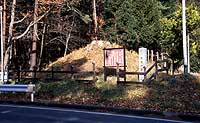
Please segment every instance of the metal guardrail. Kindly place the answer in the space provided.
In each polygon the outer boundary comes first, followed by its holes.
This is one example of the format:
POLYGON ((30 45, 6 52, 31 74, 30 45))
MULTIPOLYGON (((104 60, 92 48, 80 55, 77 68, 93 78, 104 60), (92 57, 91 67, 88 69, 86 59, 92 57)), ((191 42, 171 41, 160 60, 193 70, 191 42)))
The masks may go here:
POLYGON ((31 102, 35 101, 34 100, 35 86, 34 84, 0 84, 0 92, 22 92, 31 93, 31 102))

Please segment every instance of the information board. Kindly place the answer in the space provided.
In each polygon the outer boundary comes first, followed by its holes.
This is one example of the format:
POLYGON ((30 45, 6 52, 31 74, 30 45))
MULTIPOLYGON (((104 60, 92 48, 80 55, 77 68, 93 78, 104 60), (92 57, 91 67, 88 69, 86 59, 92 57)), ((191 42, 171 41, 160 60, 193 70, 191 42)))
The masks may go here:
POLYGON ((125 60, 124 54, 125 50, 123 48, 119 49, 119 48, 117 49, 104 49, 104 62, 106 67, 113 67, 117 66, 117 63, 119 63, 119 66, 124 66, 125 64, 124 58, 125 60))
MULTIPOLYGON (((124 68, 122 69, 125 73, 126 72, 126 68, 125 53, 125 48, 105 48, 104 51, 104 81, 108 80, 107 79, 107 77, 110 73, 109 70, 114 69, 118 68, 117 67, 117 63, 118 63, 120 68, 124 68)), ((124 82, 126 82, 126 75, 124 75, 124 82)), ((111 73, 116 75, 116 69, 114 72, 111 73)))

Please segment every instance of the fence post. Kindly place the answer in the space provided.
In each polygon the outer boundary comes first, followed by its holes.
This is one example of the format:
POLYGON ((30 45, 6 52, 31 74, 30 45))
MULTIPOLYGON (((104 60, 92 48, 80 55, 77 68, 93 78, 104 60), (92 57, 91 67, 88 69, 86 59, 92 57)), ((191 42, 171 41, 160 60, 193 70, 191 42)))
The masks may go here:
POLYGON ((161 59, 164 60, 164 55, 165 54, 161 53, 161 59))
POLYGON ((159 59, 159 52, 156 52, 157 58, 158 61, 159 59))
POLYGON ((5 70, 2 74, 3 78, 2 82, 3 80, 3 83, 5 83, 9 81, 9 73, 10 65, 9 65, 5 67, 5 70))
POLYGON ((97 81, 96 80, 96 75, 95 66, 95 62, 92 62, 93 66, 93 82, 97 81))
POLYGON ((155 78, 157 81, 157 75, 158 69, 157 56, 155 56, 155 72, 156 76, 155 74, 155 78))
POLYGON ((116 74, 117 78, 117 83, 118 83, 120 79, 119 78, 119 63, 115 63, 117 64, 116 74))
POLYGON ((171 66, 170 70, 171 68, 171 75, 174 76, 174 60, 172 58, 172 62, 170 68, 171 66))
POLYGON ((51 77, 53 78, 51 78, 53 81, 54 77, 54 67, 52 66, 51 73, 51 77))
POLYGON ((166 73, 168 74, 169 67, 168 64, 168 60, 169 62, 168 58, 169 59, 167 54, 165 54, 166 63, 165 61, 166 65, 166 73))
POLYGON ((143 69, 144 67, 144 78, 143 82, 146 82, 147 78, 146 67, 144 65, 143 69))
POLYGON ((150 58, 150 52, 151 51, 147 50, 147 62, 149 62, 150 58))
POLYGON ((151 62, 153 62, 153 56, 154 58, 153 50, 151 50, 151 62))
POLYGON ((35 65, 33 68, 33 81, 34 85, 36 81, 36 73, 37 67, 35 65))
POLYGON ((74 79, 73 69, 73 65, 70 65, 71 78, 72 79, 74 79))
POLYGON ((17 70, 17 78, 18 82, 20 82, 21 74, 21 66, 19 66, 17 70))

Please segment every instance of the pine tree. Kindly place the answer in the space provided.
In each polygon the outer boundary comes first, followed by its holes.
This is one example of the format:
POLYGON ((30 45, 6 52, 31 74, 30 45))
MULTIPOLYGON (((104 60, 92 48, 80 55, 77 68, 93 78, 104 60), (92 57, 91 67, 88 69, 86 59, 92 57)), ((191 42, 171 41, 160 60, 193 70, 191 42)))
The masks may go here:
POLYGON ((123 1, 119 0, 107 0, 105 3, 106 8, 105 15, 106 22, 105 33, 109 40, 116 42, 125 44, 127 47, 131 48, 136 49, 141 46, 151 48, 158 48, 159 34, 161 29, 160 28, 160 24, 159 20, 161 17, 161 11, 162 7, 159 1, 155 0, 127 0, 123 1))

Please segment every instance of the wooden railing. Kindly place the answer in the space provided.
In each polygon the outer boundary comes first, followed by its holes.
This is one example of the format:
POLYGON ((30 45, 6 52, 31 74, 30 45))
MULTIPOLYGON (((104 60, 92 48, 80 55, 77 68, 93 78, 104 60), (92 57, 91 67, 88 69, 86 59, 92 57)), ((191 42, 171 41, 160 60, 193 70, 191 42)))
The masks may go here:
POLYGON ((10 78, 9 79, 15 80, 19 82, 24 81, 32 81, 30 82, 34 83, 39 80, 52 81, 59 80, 63 80, 55 75, 56 74, 65 74, 62 77, 66 75, 70 75, 69 76, 65 78, 67 79, 67 78, 82 82, 87 83, 91 83, 96 81, 96 67, 94 62, 92 63, 93 69, 92 71, 76 71, 73 66, 70 66, 70 70, 65 71, 61 71, 55 70, 55 66, 54 68, 52 65, 51 70, 37 70, 36 66, 34 69, 35 70, 22 70, 20 66, 19 69, 15 70, 9 70, 9 73, 13 75, 8 77, 10 78), (88 78, 87 80, 83 79, 76 78, 73 76, 79 75, 83 75, 83 74, 88 76, 93 78, 89 80, 88 78), (49 75, 48 76, 48 77, 45 76, 49 75), (45 75, 42 75, 43 74, 45 75))
POLYGON ((138 84, 149 83, 154 79, 152 78, 156 79, 159 72, 166 71, 167 75, 168 74, 168 70, 169 70, 168 64, 169 60, 167 54, 164 59, 160 60, 157 60, 157 56, 154 58, 155 60, 153 64, 147 69, 144 67, 144 72, 123 72, 125 71, 120 72, 118 64, 117 65, 116 74, 117 72, 117 83, 132 84, 138 84), (143 82, 135 81, 120 81, 120 76, 125 76, 128 75, 135 75, 139 76, 140 75, 144 75, 144 78, 143 82), (153 71, 149 78, 147 78, 147 75, 151 73, 150 72, 155 68, 155 69, 154 73, 153 71))

